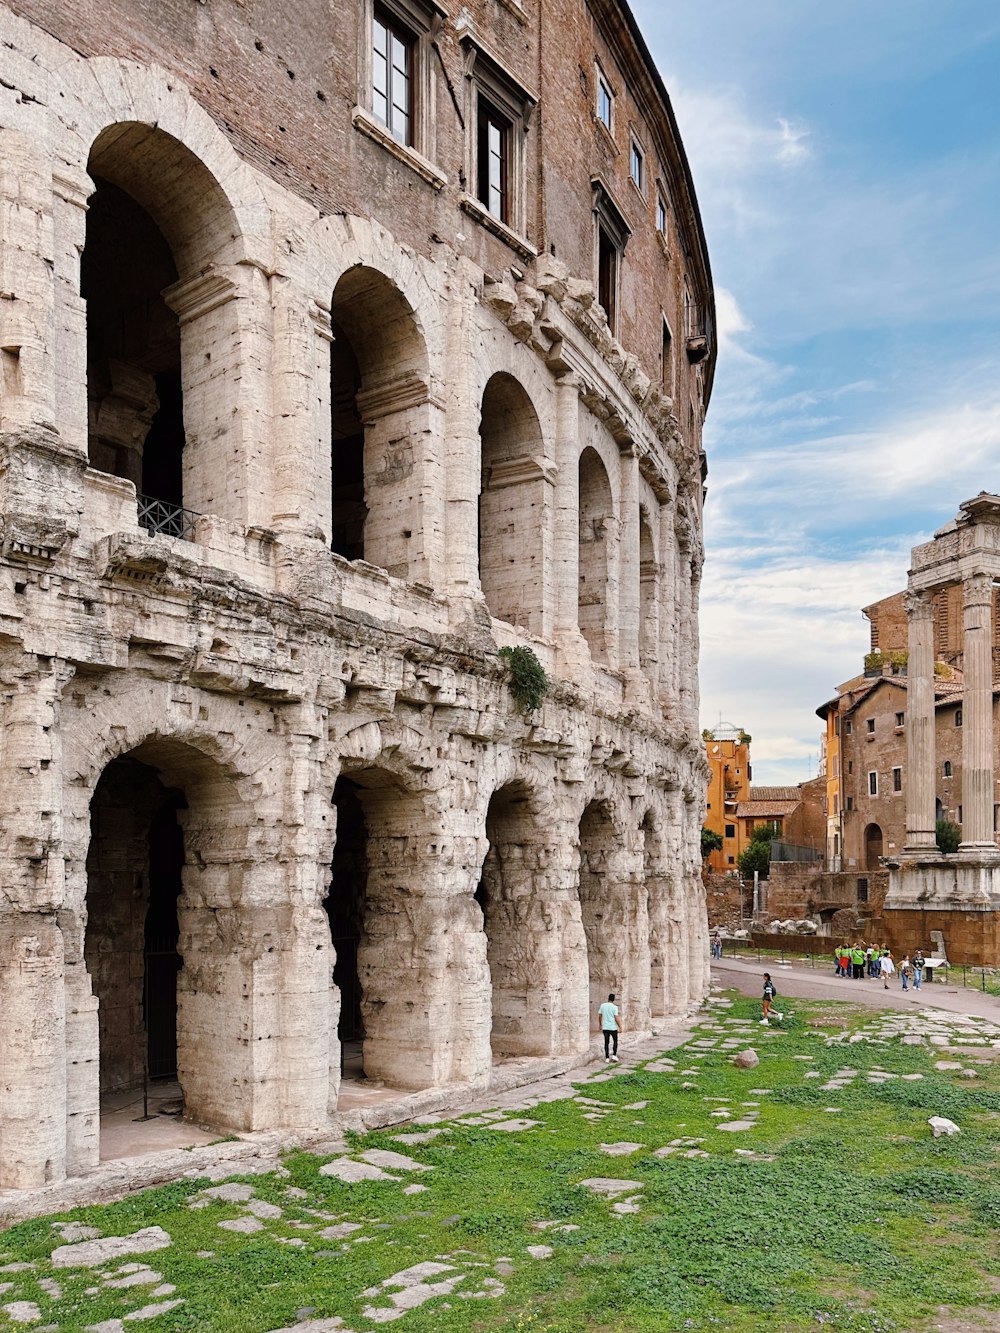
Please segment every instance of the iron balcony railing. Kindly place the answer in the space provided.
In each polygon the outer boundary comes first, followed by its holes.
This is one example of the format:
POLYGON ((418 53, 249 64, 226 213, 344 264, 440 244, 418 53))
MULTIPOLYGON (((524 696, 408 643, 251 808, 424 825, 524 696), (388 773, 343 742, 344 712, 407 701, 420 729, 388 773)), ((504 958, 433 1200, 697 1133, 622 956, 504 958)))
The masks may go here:
POLYGON ((181 506, 143 495, 138 495, 138 523, 151 534, 162 534, 180 538, 187 541, 195 541, 195 524, 200 515, 181 506))

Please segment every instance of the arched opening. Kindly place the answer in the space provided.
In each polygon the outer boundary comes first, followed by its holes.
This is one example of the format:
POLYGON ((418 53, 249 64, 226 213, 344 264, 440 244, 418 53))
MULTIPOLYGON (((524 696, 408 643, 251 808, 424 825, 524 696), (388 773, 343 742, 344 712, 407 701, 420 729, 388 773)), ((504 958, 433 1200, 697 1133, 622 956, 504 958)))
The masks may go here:
POLYGON ((864 834, 864 846, 865 868, 869 870, 875 870, 879 868, 879 864, 883 854, 883 834, 879 825, 872 823, 866 826, 864 834))
POLYGON ((338 1037, 341 1047, 341 1077, 356 1079, 364 1078, 363 1050, 364 1028, 361 987, 358 972, 358 947, 361 939, 368 868, 367 859, 368 832, 357 784, 348 777, 341 776, 334 787, 333 801, 336 811, 336 840, 326 907, 335 955, 333 981, 340 995, 338 1037))
MULTIPOLYGON (((390 1089, 420 1089, 436 1081, 429 1050, 438 1033, 431 1033, 422 963, 433 951, 429 925, 421 913, 421 869, 427 854, 423 797, 411 791, 389 770, 371 766, 350 769, 337 778, 332 799, 336 810, 336 839, 326 908, 336 955, 332 974, 339 1006, 338 1034, 343 1045, 343 1075, 338 1108, 347 1110, 372 1098, 372 1084, 379 1083, 390 1089)), ((440 901, 432 898, 426 903, 432 926, 438 924, 440 901)))
POLYGON ((640 616, 639 639, 640 666, 655 691, 658 685, 659 631, 658 590, 659 568, 650 516, 645 507, 641 507, 639 530, 640 541, 639 590, 639 612, 640 616))
POLYGON ((413 310, 401 291, 385 275, 361 265, 344 272, 336 285, 331 304, 332 343, 331 356, 331 549, 349 559, 363 559, 403 578, 409 576, 415 534, 420 530, 421 461, 418 446, 426 427, 428 372, 426 348, 413 310))
POLYGON ((537 882, 546 858, 539 829, 530 807, 528 788, 514 782, 495 792, 487 811, 486 832, 489 844, 475 898, 482 912, 492 993, 491 1047, 495 1058, 551 1054, 551 1038, 544 1017, 551 1007, 550 980, 533 947, 544 926, 541 916, 542 902, 537 882))
POLYGON ((179 320, 163 298, 163 291, 177 281, 178 275, 171 249, 150 214, 125 191, 94 173, 95 191, 89 202, 86 225, 86 244, 81 260, 81 293, 87 304, 87 380, 89 457, 92 468, 132 481, 139 493, 170 506, 181 506, 183 499, 182 463, 185 440, 181 378, 181 345, 179 320))
POLYGON ((481 480, 479 500, 479 564, 481 588, 492 616, 538 634, 542 633, 543 547, 546 511, 551 495, 551 471, 545 465, 543 441, 537 416, 527 393, 512 376, 499 372, 490 379, 483 395, 480 428, 481 454, 481 480))
POLYGON ((180 506, 200 512, 232 513, 236 497, 247 493, 249 480, 240 470, 241 436, 248 427, 238 410, 238 384, 246 374, 244 341, 239 334, 235 285, 225 273, 241 256, 238 225, 228 199, 209 169, 180 141, 152 125, 124 121, 107 127, 93 142, 87 169, 96 187, 89 203, 81 268, 81 293, 87 304, 88 449, 93 467, 130 480, 151 503, 140 506, 140 520, 148 529, 185 537, 192 535, 180 506))
POLYGON ((91 838, 87 863, 87 922, 85 960, 98 1001, 100 1090, 103 1099, 122 1100, 117 1095, 141 1089, 147 1076, 153 1092, 171 1091, 177 1076, 177 976, 180 968, 178 910, 185 850, 177 813, 187 805, 181 791, 164 785, 156 769, 129 756, 110 762, 99 780, 91 802, 91 838))
POLYGON ((587 806, 581 818, 579 829, 579 891, 582 917, 588 952, 589 984, 591 1022, 599 1004, 612 992, 621 995, 625 978, 619 955, 619 923, 614 901, 617 887, 614 880, 612 860, 618 848, 618 841, 608 804, 602 801, 594 801, 587 806))
POLYGON ((612 493, 606 470, 597 451, 588 446, 581 454, 579 462, 579 571, 578 622, 594 661, 608 663, 608 614, 609 542, 611 525, 614 519, 612 493))

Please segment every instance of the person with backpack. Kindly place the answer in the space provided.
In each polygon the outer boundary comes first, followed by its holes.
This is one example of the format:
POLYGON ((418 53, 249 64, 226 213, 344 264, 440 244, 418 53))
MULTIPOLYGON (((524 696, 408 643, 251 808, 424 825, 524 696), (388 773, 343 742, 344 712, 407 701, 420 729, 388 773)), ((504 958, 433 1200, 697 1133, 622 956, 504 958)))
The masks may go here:
MULTIPOLYGON (((764 1025, 769 1025, 769 1017, 773 1002, 776 996, 777 992, 769 973, 765 973, 762 1001, 763 1016, 760 1022, 764 1025)), ((783 1018, 782 1012, 774 1011, 779 1021, 783 1018)))

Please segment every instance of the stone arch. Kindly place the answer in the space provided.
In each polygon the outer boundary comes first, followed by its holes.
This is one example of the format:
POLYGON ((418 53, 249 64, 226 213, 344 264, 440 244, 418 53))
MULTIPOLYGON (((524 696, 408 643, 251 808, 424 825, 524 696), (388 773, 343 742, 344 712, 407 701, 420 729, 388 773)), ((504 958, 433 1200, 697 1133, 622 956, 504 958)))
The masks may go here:
POLYGON ((613 639, 608 595, 610 575, 610 548, 615 520, 614 501, 608 473, 603 460, 595 448, 588 446, 581 451, 578 465, 579 568, 578 619, 579 628, 587 642, 594 661, 610 665, 610 645, 613 639))
POLYGON ((253 378, 254 348, 262 308, 270 310, 263 273, 245 263, 248 239, 232 195, 233 164, 214 135, 196 135, 183 119, 149 120, 119 92, 121 119, 93 125, 86 167, 93 189, 81 262, 81 296, 87 303, 88 434, 91 465, 133 482, 148 499, 139 505, 140 523, 154 531, 190 538, 194 533, 182 510, 216 514, 246 522, 270 473, 265 459, 246 441, 261 429, 260 393, 246 411, 239 410, 253 378), (229 174, 223 181, 198 153, 205 148, 229 174))
POLYGON ((867 870, 875 870, 880 868, 880 861, 884 853, 883 831, 877 823, 871 822, 865 828, 863 837, 864 851, 864 865, 867 870))
POLYGON ((484 815, 486 846, 475 901, 481 910, 491 989, 491 1045, 494 1058, 549 1056, 587 1049, 587 1002, 586 949, 578 898, 549 786, 519 772, 513 762, 498 765, 497 782, 484 815))
POLYGON ((88 908, 110 903, 132 874, 135 899, 130 908, 134 955, 151 871, 144 844, 163 795, 173 797, 184 850, 178 891, 177 1066, 188 1116, 203 1123, 242 1130, 320 1125, 326 1117, 330 1095, 329 965, 316 943, 315 921, 321 916, 319 877, 286 847, 280 818, 286 773, 280 750, 266 726, 271 710, 212 695, 205 698, 205 719, 191 723, 192 697, 171 685, 141 678, 114 694, 95 684, 63 706, 63 798, 66 880, 62 921, 67 1013, 66 1057, 68 1101, 67 1162, 70 1171, 86 1170, 98 1161, 100 1026, 90 967, 95 949, 87 944, 88 908), (118 863, 127 876, 94 888, 93 874, 118 863), (112 800, 103 799, 100 782, 107 773, 120 775, 112 800), (108 850, 98 866, 92 843, 95 829, 108 850), (131 766, 138 780, 129 787, 124 769, 131 766), (298 1028, 308 1014, 306 1037, 298 1028))
POLYGON ((536 635, 543 634, 545 571, 545 540, 548 512, 551 508, 554 472, 547 462, 540 423, 535 407, 520 381, 503 370, 491 376, 482 394, 480 420, 480 472, 478 540, 480 585, 492 616, 519 626, 536 635))
POLYGON ((639 513, 639 665, 646 676, 655 695, 659 685, 660 595, 660 568, 657 556, 657 545, 653 519, 649 508, 641 503, 639 513))

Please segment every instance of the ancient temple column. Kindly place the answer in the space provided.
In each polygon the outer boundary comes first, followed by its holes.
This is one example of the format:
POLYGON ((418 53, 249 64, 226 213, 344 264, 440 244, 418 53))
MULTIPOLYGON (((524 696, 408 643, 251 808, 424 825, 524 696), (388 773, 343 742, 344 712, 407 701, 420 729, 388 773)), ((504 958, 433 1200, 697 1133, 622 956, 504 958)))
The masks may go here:
POLYGON ((929 592, 910 591, 906 599, 909 638, 906 742, 907 746, 906 821, 905 850, 912 853, 936 851, 935 824, 935 756, 933 595, 929 592))
POLYGON ((979 571, 963 581, 964 620, 963 637, 965 697, 963 717, 963 848, 995 849, 993 805, 994 799, 992 648, 992 613, 993 589, 992 576, 979 571))

